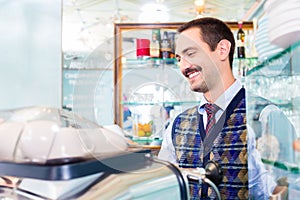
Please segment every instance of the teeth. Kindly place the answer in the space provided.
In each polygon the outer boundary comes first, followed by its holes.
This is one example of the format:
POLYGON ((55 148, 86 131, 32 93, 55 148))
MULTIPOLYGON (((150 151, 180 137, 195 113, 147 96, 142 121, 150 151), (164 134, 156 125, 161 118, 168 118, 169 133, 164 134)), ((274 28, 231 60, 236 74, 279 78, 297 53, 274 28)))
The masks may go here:
POLYGON ((190 73, 189 78, 192 78, 198 75, 199 74, 201 73, 199 72, 195 72, 191 74, 190 73))

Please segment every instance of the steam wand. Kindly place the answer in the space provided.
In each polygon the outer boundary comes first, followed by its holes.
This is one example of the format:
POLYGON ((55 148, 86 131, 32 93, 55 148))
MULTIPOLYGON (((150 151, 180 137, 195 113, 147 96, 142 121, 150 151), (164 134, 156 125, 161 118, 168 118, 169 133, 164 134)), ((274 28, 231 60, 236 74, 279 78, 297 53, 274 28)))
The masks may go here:
POLYGON ((217 199, 221 200, 221 196, 219 191, 217 187, 221 182, 223 177, 223 174, 221 168, 217 162, 211 160, 209 161, 208 161, 205 167, 205 169, 203 168, 196 168, 193 170, 185 170, 183 169, 181 170, 186 177, 191 181, 200 183, 201 184, 202 182, 206 183, 213 188, 213 189, 217 195, 217 199))

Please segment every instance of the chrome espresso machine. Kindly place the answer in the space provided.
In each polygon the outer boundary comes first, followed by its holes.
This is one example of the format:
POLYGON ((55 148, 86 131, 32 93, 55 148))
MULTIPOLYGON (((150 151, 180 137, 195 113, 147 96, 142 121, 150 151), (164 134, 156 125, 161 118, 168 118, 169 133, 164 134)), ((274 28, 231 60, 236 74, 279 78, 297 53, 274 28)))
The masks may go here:
POLYGON ((30 200, 34 199, 39 200, 51 199, 64 200, 76 199, 81 200, 101 200, 154 199, 178 199, 182 200, 189 199, 189 181, 205 181, 209 184, 215 185, 207 178, 208 171, 197 173, 185 173, 172 164, 158 159, 152 155, 150 150, 130 146, 124 135, 112 130, 98 125, 69 111, 43 107, 29 107, 17 109, 0 111, 0 135, 1 139, 0 152, 0 200, 30 200))

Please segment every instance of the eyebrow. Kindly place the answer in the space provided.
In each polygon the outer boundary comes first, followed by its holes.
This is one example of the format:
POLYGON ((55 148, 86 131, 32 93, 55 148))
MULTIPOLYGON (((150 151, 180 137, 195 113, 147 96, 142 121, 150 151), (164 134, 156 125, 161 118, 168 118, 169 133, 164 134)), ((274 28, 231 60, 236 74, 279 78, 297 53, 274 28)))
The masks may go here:
POLYGON ((197 48, 195 47, 189 47, 185 49, 182 51, 183 54, 190 50, 197 50, 197 48))

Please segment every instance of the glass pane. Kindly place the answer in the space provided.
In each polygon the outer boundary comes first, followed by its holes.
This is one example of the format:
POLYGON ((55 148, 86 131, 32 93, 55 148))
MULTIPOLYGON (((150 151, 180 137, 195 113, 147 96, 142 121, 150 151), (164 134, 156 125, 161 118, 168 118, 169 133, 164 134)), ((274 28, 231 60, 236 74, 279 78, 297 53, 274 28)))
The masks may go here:
POLYGON ((295 142, 300 136, 300 77, 297 69, 300 62, 299 57, 299 43, 275 55, 249 71, 245 79, 245 84, 247 91, 247 119, 256 134, 256 142, 257 148, 261 155, 263 163, 276 181, 285 176, 289 185, 289 195, 293 196, 296 190, 299 194, 300 182, 300 153, 295 142))

